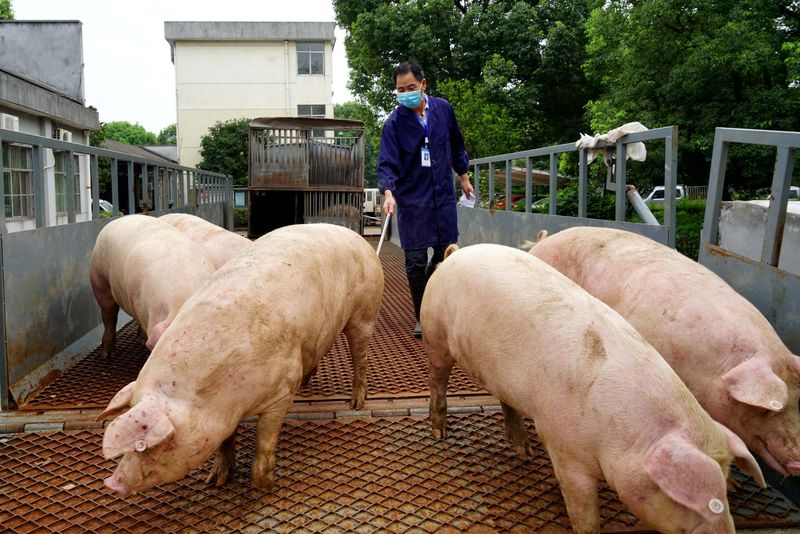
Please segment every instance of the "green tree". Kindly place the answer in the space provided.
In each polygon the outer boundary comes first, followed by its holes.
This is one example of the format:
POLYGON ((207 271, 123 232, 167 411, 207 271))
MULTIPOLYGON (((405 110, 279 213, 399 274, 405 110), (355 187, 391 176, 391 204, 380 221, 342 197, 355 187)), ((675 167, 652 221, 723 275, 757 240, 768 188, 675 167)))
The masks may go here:
POLYGON ((14 15, 10 0, 0 0, 0 20, 14 20, 14 15))
POLYGON ((177 125, 173 123, 160 131, 157 138, 157 143, 161 145, 177 145, 177 125))
MULTIPOLYGON (((385 117, 396 105, 391 72, 395 65, 410 58, 416 58, 425 69, 429 93, 436 96, 469 95, 469 103, 462 106, 452 99, 455 108, 463 107, 472 117, 493 116, 491 111, 478 111, 475 107, 484 101, 506 112, 500 120, 514 142, 505 144, 517 149, 576 140, 580 131, 586 131, 583 115, 583 106, 594 94, 581 69, 586 57, 583 24, 590 12, 588 3, 600 0, 553 0, 549 2, 504 0, 473 2, 454 2, 450 0, 430 0, 425 2, 362 0, 334 0, 337 23, 346 30, 345 45, 351 72, 348 87, 361 101, 374 108, 376 116, 385 117)), ((478 139, 486 124, 467 121, 465 138, 478 139)), ((491 155, 472 151, 474 157, 491 155)))
POLYGON ((201 137, 201 162, 197 165, 200 169, 222 173, 233 177, 234 186, 246 186, 248 182, 248 137, 250 118, 240 118, 217 123, 209 129, 209 133, 201 137))
POLYGON ((334 117, 338 119, 359 120, 365 124, 364 144, 365 148, 365 172, 364 177, 365 187, 377 187, 377 157, 381 132, 380 125, 371 109, 367 106, 355 101, 344 102, 334 106, 334 117))
MULTIPOLYGON (((707 0, 609 0, 593 11, 587 24, 589 38, 588 57, 584 67, 589 79, 602 88, 602 94, 587 105, 588 117, 595 132, 603 132, 634 119, 650 127, 678 124, 681 180, 688 183, 703 183, 707 180, 715 128, 719 126, 743 128, 797 130, 800 125, 800 90, 787 67, 791 67, 793 50, 784 43, 796 41, 798 13, 796 1, 734 0, 726 2, 707 0)), ((731 152, 726 177, 735 188, 762 187, 769 184, 772 156, 760 148, 738 146, 731 152)))
POLYGON ((156 135, 148 131, 138 123, 132 124, 126 121, 114 121, 105 124, 104 128, 105 136, 108 139, 132 145, 152 145, 157 144, 157 139, 156 135))

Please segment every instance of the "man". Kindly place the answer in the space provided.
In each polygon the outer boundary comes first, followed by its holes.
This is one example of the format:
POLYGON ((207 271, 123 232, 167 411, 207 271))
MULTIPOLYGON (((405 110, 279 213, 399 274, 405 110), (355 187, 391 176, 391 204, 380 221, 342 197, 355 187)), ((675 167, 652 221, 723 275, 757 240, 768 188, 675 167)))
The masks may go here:
POLYGON ((397 222, 401 244, 405 254, 405 267, 417 321, 413 336, 420 338, 419 312, 426 282, 435 267, 443 258, 445 247, 458 241, 458 233, 453 169, 460 177, 462 189, 468 198, 472 197, 473 189, 468 176, 469 157, 464 147, 464 140, 452 107, 446 100, 425 95, 426 81, 422 68, 415 61, 397 65, 393 73, 399 105, 387 119, 382 132, 377 171, 381 190, 385 197, 383 209, 386 214, 394 214, 397 206, 397 222), (428 248, 433 248, 432 259, 428 260, 428 248))

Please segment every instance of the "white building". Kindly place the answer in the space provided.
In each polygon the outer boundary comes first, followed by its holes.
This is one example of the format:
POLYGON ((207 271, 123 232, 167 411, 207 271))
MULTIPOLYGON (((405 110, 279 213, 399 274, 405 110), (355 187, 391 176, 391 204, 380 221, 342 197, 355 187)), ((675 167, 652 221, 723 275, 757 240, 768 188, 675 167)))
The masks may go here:
MULTIPOLYGON (((0 21, 0 128, 84 145, 88 145, 89 131, 100 128, 98 110, 85 106, 82 37, 82 23, 78 21, 0 21)), ((34 197, 34 149, 23 144, 2 142, 2 151, 6 230, 10 232, 35 228, 34 197)), ((44 149, 42 153, 44 174, 44 226, 67 223, 67 152, 44 149)), ((72 174, 76 220, 90 219, 90 208, 88 155, 73 155, 72 174)))
POLYGON ((333 117, 332 88, 332 52, 335 41, 335 22, 165 22, 165 38, 170 43, 176 75, 178 157, 181 165, 195 167, 200 161, 201 138, 215 124, 233 119, 265 117, 333 117))

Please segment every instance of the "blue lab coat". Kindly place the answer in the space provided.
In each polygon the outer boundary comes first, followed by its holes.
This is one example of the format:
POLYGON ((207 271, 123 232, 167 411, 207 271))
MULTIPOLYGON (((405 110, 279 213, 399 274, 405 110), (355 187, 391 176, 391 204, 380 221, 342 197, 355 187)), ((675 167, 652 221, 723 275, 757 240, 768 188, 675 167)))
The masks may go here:
POLYGON ((447 100, 425 95, 428 99, 428 112, 427 116, 431 167, 422 167, 421 152, 424 145, 425 130, 414 111, 403 106, 398 106, 387 119, 382 132, 377 169, 380 191, 392 190, 397 206, 396 217, 402 249, 419 249, 437 245, 445 245, 457 242, 458 234, 454 177, 453 170, 459 175, 468 171, 469 158, 464 146, 464 140, 452 107, 447 100))

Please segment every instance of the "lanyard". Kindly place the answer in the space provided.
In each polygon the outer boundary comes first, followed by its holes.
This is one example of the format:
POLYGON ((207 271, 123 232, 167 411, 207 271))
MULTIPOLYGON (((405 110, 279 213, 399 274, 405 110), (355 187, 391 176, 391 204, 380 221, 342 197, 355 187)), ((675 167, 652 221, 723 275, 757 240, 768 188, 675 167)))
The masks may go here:
POLYGON ((424 141, 425 143, 425 147, 428 147, 429 141, 429 130, 428 121, 424 119, 415 113, 414 115, 423 127, 425 131, 425 137, 424 141))

